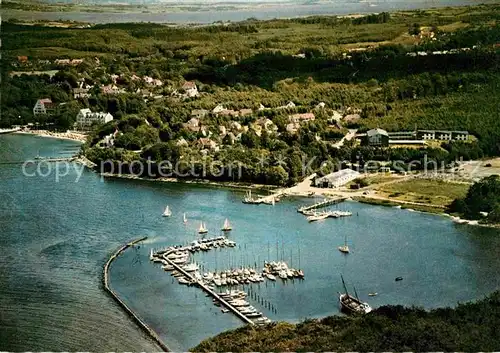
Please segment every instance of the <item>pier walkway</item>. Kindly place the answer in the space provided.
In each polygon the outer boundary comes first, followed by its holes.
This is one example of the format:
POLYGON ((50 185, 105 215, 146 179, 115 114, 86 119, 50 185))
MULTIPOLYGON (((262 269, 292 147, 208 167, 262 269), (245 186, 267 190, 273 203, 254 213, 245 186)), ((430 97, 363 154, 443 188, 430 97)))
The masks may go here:
POLYGON ((166 252, 162 254, 162 258, 179 272, 181 273, 193 283, 197 285, 227 308, 243 321, 253 326, 255 323, 244 315, 237 309, 233 306, 229 304, 226 300, 219 296, 216 292, 212 290, 205 284, 201 281, 196 280, 190 273, 186 271, 180 266, 176 264, 166 257, 171 253, 178 250, 174 249, 166 252))
POLYGON ((313 210, 325 207, 331 205, 339 203, 344 201, 348 198, 340 196, 336 196, 338 197, 328 198, 322 201, 311 205, 305 206, 303 206, 297 209, 297 212, 302 213, 306 213, 313 210))

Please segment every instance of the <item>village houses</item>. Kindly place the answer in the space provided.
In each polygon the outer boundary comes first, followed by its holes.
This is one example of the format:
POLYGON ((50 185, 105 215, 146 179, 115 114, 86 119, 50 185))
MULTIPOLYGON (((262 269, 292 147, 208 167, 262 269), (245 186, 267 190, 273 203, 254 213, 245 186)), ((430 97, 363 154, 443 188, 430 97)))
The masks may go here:
POLYGON ((195 82, 191 81, 186 81, 182 86, 182 91, 183 89, 186 95, 186 96, 190 98, 198 96, 199 93, 196 85, 195 82))

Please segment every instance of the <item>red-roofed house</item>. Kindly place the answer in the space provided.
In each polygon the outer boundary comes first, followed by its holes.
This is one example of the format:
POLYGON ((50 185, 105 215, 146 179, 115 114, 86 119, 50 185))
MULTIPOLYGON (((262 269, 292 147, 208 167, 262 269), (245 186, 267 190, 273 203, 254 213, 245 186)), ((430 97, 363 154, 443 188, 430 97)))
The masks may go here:
POLYGON ((45 98, 41 99, 38 99, 33 109, 33 114, 35 115, 48 114, 54 111, 56 106, 51 100, 50 98, 45 98))
POLYGON ((28 57, 26 56, 19 56, 17 57, 18 61, 18 62, 23 63, 29 62, 28 61, 28 57))
POLYGON ((187 81, 183 84, 182 89, 187 93, 185 94, 189 97, 194 97, 198 95, 198 90, 196 85, 194 81, 187 81))

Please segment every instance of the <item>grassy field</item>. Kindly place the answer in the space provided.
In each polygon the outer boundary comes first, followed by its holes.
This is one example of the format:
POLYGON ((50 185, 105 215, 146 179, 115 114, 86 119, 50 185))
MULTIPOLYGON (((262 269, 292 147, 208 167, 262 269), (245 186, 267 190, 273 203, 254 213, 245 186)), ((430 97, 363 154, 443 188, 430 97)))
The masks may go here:
POLYGON ((426 204, 440 206, 447 206, 455 199, 464 197, 469 189, 469 185, 464 183, 457 183, 438 180, 420 179, 414 179, 412 180, 404 181, 380 186, 379 188, 376 188, 378 195, 386 197, 390 199, 411 202, 423 203, 426 204))

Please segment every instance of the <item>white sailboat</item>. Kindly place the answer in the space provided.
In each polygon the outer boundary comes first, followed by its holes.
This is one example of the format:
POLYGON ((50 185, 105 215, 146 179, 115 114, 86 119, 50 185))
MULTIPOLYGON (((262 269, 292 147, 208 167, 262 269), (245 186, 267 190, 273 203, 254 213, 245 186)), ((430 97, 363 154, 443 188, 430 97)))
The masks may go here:
POLYGON ((169 210, 169 206, 166 206, 166 207, 163 213, 163 217, 170 217, 172 214, 170 208, 169 210))
POLYGON ((186 214, 184 212, 183 217, 183 223, 186 224, 187 222, 186 214))
POLYGON ((198 232, 200 234, 204 234, 208 233, 208 230, 206 228, 204 223, 202 222, 201 221, 200 226, 198 232))
POLYGON ((339 246, 338 248, 340 252, 345 253, 346 253, 346 254, 350 252, 349 248, 347 244, 347 235, 345 235, 345 241, 343 246, 339 246))
POLYGON ((226 218, 223 226, 221 230, 224 231, 231 231, 232 229, 232 227, 229 222, 227 218, 226 218))

